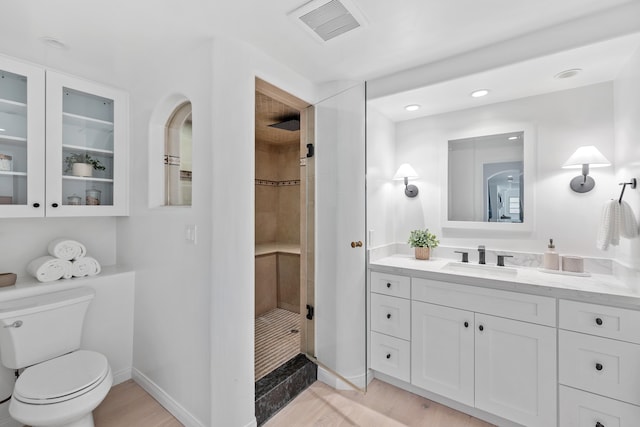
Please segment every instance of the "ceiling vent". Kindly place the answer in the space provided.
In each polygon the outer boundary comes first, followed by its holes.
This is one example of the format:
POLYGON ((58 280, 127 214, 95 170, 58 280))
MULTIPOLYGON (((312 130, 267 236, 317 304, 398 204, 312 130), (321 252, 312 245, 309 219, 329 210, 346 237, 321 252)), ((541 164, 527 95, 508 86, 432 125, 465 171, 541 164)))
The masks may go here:
POLYGON ((308 31, 316 37, 325 42, 355 29, 362 28, 365 24, 364 18, 355 6, 350 0, 314 0, 288 14, 295 19, 308 31))

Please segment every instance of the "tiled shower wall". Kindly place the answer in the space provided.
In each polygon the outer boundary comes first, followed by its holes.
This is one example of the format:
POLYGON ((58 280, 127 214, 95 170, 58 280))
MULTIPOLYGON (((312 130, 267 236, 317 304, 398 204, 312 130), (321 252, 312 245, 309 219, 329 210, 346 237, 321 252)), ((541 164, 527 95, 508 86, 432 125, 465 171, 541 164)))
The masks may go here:
MULTIPOLYGON (((277 145, 256 143, 256 184, 255 188, 256 200, 255 235, 256 245, 276 244, 299 245, 300 239, 300 185, 299 144, 277 145)), ((255 315, 257 316, 277 307, 299 313, 300 283, 300 257, 296 254, 275 252, 255 257, 255 270, 256 284, 255 315)))
POLYGON ((277 145, 256 143, 256 213, 255 228, 256 244, 276 243, 299 244, 300 240, 300 185, 299 144, 277 145))

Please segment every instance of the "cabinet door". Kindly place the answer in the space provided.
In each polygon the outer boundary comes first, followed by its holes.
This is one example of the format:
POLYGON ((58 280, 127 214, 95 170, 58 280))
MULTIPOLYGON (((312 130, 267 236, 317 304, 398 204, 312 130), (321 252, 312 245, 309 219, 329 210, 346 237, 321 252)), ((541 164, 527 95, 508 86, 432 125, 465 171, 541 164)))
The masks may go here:
POLYGON ((416 301, 412 302, 411 381, 413 385, 420 387, 470 406, 474 406, 474 338, 473 313, 466 311, 416 301))
POLYGON ((58 73, 48 71, 46 76, 47 88, 46 108, 47 114, 46 130, 47 144, 47 199, 46 216, 87 216, 128 215, 128 97, 125 92, 58 73))
POLYGON ((44 163, 45 137, 44 70, 40 68, 2 57, 0 57, 0 217, 39 217, 44 215, 45 210, 44 187, 44 163))
POLYGON ((556 426, 556 396, 557 384, 556 361, 556 332, 554 328, 480 314, 475 314, 476 363, 475 368, 475 407, 527 426, 556 426))

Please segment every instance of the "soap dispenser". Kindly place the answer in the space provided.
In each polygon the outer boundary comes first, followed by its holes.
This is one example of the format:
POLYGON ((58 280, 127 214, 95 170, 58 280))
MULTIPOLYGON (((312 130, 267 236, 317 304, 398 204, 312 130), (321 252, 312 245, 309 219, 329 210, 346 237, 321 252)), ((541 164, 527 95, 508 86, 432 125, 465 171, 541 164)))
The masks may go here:
POLYGON ((550 238, 547 251, 544 253, 543 264, 543 268, 549 270, 559 270, 559 255, 555 250, 555 246, 552 239, 550 238))

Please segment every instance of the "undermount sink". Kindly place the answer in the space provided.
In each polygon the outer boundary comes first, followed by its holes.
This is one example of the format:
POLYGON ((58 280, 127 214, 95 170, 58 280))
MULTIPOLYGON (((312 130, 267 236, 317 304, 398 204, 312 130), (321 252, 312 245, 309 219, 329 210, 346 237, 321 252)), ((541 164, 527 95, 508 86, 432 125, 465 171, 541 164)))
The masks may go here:
POLYGON ((441 269, 445 271, 457 272, 480 275, 484 277, 511 277, 515 276, 519 273, 516 268, 487 265, 456 262, 449 262, 441 269))

